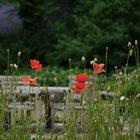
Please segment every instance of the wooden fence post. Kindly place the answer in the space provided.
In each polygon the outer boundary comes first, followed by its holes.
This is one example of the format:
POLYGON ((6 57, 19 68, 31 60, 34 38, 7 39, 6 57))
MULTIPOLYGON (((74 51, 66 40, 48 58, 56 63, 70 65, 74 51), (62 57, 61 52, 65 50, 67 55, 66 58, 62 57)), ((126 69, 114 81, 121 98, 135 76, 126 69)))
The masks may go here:
POLYGON ((52 127, 52 123, 51 112, 50 100, 49 96, 50 96, 48 92, 45 97, 45 109, 46 123, 46 128, 51 128, 52 127))

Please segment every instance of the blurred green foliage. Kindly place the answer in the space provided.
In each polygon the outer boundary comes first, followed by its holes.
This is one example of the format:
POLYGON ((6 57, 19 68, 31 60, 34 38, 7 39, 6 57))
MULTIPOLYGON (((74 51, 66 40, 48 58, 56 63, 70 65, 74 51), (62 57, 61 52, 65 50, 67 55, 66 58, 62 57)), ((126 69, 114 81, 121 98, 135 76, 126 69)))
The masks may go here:
MULTIPOLYGON (((44 85, 42 84, 49 86, 68 86, 70 80, 70 76, 72 76, 80 73, 84 73, 84 70, 79 68, 71 69, 65 69, 61 67, 54 67, 56 66, 52 67, 48 66, 49 67, 44 67, 42 71, 39 73, 37 73, 29 69, 30 68, 24 69, 20 69, 19 74, 22 75, 29 75, 33 77, 36 76, 38 77, 38 82, 40 85, 44 85)), ((90 75, 92 75, 92 70, 88 69, 87 72, 90 75)))
MULTIPOLYGON (((69 0, 64 1, 54 0, 50 0, 46 1, 42 0, 14 0, 14 2, 18 6, 19 13, 23 22, 23 30, 17 33, 12 33, 0 38, 0 52, 1 54, 0 59, 3 63, 1 65, 1 71, 6 65, 6 61, 5 56, 6 48, 9 48, 14 54, 20 50, 21 50, 23 57, 21 64, 25 65, 27 60, 31 58, 35 58, 40 60, 44 65, 48 64, 52 66, 59 66, 68 67, 68 59, 71 58, 73 66, 79 66, 80 58, 84 55, 87 59, 87 63, 95 57, 97 57, 101 63, 105 61, 105 49, 107 45, 109 48, 108 67, 110 70, 112 66, 117 65, 125 65, 128 51, 127 42, 130 41, 134 42, 136 38, 140 43, 140 29, 139 31, 140 24, 139 20, 140 16, 139 7, 140 9, 140 1, 134 0, 101 0, 103 1, 95 0, 94 1, 88 0, 77 0, 73 1, 69 0)), ((16 62, 16 56, 10 60, 16 62)), ((133 64, 134 62, 131 58, 129 63, 133 64)), ((14 3, 10 0, 8 2, 14 3)), ((89 63, 86 64, 89 66, 89 63)), ((0 1, 1 3, 4 1, 0 1)))

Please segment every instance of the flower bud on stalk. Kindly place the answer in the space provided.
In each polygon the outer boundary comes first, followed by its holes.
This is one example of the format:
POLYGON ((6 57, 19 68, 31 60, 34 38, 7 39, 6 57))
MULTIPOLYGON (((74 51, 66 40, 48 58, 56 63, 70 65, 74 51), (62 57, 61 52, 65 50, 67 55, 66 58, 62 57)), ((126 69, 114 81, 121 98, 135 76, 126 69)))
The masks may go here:
POLYGON ((19 51, 18 54, 19 58, 21 55, 21 51, 19 51))
POLYGON ((128 47, 130 48, 132 46, 131 42, 128 42, 128 47))
POLYGON ((85 57, 83 56, 82 55, 81 61, 84 62, 86 61, 85 57))
POLYGON ((10 64, 10 67, 13 68, 13 64, 10 64))
POLYGON ((139 41, 135 40, 135 46, 138 46, 138 42, 139 41))
POLYGON ((18 69, 18 66, 15 64, 13 64, 13 67, 16 69, 18 69))

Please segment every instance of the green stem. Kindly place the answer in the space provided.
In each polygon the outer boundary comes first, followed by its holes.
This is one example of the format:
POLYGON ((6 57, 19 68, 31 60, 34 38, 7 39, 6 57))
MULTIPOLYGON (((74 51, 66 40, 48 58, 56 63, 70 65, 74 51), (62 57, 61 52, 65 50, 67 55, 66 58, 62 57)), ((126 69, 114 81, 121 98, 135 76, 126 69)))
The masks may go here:
POLYGON ((10 52, 8 48, 7 51, 7 75, 9 71, 9 54, 10 52))
POLYGON ((106 47, 106 52, 105 65, 105 76, 106 78, 107 71, 107 67, 108 55, 108 47, 106 47))

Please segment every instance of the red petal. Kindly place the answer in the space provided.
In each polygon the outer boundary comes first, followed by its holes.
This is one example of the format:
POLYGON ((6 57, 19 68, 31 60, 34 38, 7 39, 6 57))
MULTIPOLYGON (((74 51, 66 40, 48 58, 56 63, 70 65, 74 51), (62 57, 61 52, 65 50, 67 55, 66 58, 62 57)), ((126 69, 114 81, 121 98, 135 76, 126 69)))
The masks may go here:
POLYGON ((87 81, 88 77, 88 75, 86 74, 81 74, 83 73, 76 75, 76 80, 80 82, 83 82, 87 81))
POLYGON ((40 62, 38 60, 34 59, 32 60, 31 58, 30 61, 32 69, 34 69, 38 66, 40 62))
POLYGON ((74 92, 78 94, 80 94, 82 90, 77 88, 75 88, 74 92))
POLYGON ((85 83, 77 82, 76 82, 75 86, 78 88, 83 89, 85 88, 85 83))
POLYGON ((96 64, 94 68, 94 73, 95 75, 106 71, 103 69, 104 65, 105 64, 96 64))
POLYGON ((30 84, 33 86, 37 86, 38 85, 37 81, 37 77, 33 78, 30 78, 30 84))
POLYGON ((35 70, 36 72, 40 72, 42 69, 42 64, 39 64, 35 70))
POLYGON ((30 77, 26 76, 22 78, 23 84, 28 85, 30 84, 30 77))

